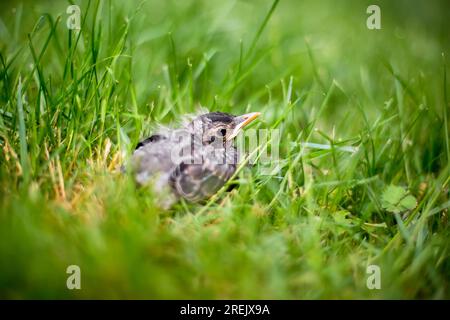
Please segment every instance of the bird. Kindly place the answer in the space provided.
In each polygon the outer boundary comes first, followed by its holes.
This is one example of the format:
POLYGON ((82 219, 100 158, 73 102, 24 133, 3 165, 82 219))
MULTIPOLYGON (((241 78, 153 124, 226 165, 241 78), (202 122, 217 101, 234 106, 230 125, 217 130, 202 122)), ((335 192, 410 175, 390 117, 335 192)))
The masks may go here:
POLYGON ((261 112, 254 112, 236 116, 229 113, 215 111, 199 114, 187 121, 179 128, 160 128, 150 136, 137 144, 131 158, 129 166, 134 175, 135 180, 139 186, 151 185, 158 199, 157 203, 164 209, 168 209, 175 203, 182 199, 192 202, 200 202, 209 198, 225 185, 235 173, 241 157, 235 144, 235 139, 244 128, 260 116, 261 112))

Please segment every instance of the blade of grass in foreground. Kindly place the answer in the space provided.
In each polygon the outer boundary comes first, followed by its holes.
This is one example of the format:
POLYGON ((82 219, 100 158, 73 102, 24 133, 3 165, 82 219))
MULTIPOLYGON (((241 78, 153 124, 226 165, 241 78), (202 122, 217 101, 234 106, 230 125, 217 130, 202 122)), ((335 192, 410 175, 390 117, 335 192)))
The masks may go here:
POLYGON ((447 109, 449 106, 447 95, 447 77, 446 68, 447 68, 445 59, 445 55, 443 54, 444 67, 443 78, 443 85, 444 105, 443 111, 444 113, 444 135, 446 146, 447 159, 450 163, 450 148, 449 137, 448 118, 447 109))
POLYGON ((20 163, 25 184, 27 184, 29 180, 28 152, 26 137, 26 131, 24 115, 22 96, 22 84, 21 77, 19 77, 17 92, 17 103, 19 126, 19 130, 20 152, 20 163))

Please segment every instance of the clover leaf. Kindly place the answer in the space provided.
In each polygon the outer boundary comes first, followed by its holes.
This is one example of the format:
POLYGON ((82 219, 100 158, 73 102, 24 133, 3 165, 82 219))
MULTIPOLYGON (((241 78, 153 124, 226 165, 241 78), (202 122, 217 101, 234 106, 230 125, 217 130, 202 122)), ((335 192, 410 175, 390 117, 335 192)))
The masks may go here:
POLYGON ((405 188, 398 186, 390 185, 383 191, 382 196, 382 207, 388 211, 394 213, 398 213, 414 209, 417 205, 417 201, 415 197, 408 192, 405 188))

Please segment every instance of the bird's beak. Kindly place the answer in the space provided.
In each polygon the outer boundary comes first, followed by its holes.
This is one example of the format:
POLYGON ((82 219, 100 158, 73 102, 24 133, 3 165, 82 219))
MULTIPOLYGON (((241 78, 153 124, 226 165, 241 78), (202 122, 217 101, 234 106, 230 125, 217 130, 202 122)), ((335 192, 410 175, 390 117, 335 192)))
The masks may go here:
POLYGON ((243 128, 249 124, 254 120, 262 114, 259 112, 253 112, 236 117, 234 120, 237 124, 230 135, 228 136, 227 140, 230 140, 235 138, 243 128))

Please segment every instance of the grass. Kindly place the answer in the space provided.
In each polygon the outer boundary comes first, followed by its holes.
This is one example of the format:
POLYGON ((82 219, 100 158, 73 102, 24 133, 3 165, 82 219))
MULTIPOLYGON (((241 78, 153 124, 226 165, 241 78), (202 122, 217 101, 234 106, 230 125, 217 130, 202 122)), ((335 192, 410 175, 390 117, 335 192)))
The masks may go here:
POLYGON ((418 1, 380 1, 382 30, 367 30, 366 25, 368 1, 260 1, 76 1, 81 9, 81 31, 66 29, 68 2, 32 1, 2 3, 0 19, 0 262, 0 298, 191 298, 306 299, 450 298, 449 147, 448 55, 450 49, 448 7, 442 0, 429 4, 418 1), (239 187, 230 192, 221 192, 205 205, 182 203, 167 212, 156 209, 151 191, 137 188, 131 178, 117 172, 139 139, 149 134, 154 123, 168 123, 185 113, 194 112, 200 104, 213 109, 238 114, 248 111, 262 111, 262 120, 254 127, 281 129, 280 170, 276 175, 261 175, 263 166, 243 167, 238 176, 239 187), (74 264, 81 267, 81 290, 66 289, 66 267, 74 264), (381 290, 368 290, 366 267, 373 264, 381 267, 381 290), (331 146, 325 150, 316 148, 318 143, 331 146))

